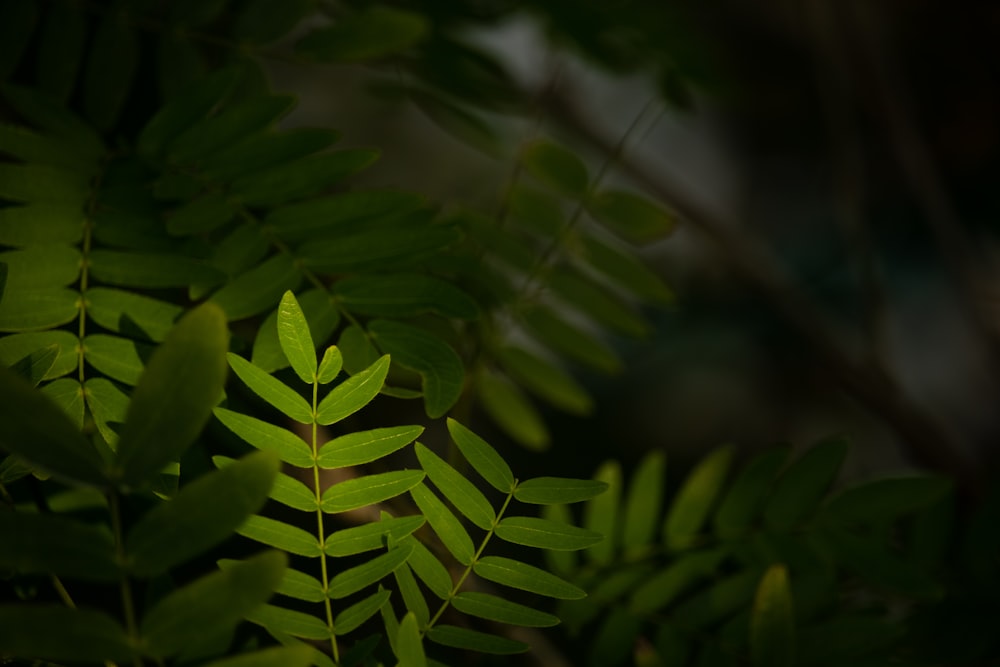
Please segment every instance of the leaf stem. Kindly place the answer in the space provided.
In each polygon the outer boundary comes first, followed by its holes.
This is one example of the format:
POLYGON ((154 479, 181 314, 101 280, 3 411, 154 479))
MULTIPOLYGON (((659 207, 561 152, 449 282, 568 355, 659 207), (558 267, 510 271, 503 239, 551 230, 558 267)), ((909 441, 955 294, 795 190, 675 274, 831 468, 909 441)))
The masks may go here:
POLYGON ((339 652, 335 634, 332 606, 329 594, 329 578, 325 548, 325 537, 323 519, 321 482, 320 477, 320 469, 316 460, 318 456, 318 423, 316 419, 318 407, 318 380, 314 377, 312 385, 312 409, 311 442, 313 457, 313 474, 314 490, 316 501, 317 535, 322 551, 320 556, 322 589, 324 593, 324 602, 327 624, 330 634, 331 653, 335 663, 339 662, 339 652))
MULTIPOLYGON (((125 618, 127 632, 134 645, 138 645, 139 637, 131 587, 130 578, 126 575, 121 578, 121 593, 123 613, 125 618)), ((109 500, 109 507, 115 544, 116 554, 119 563, 125 563, 125 555, 121 515, 120 500, 117 492, 111 491, 108 496, 109 500)), ((132 663, 137 667, 142 667, 143 663, 141 658, 137 653, 132 663)))

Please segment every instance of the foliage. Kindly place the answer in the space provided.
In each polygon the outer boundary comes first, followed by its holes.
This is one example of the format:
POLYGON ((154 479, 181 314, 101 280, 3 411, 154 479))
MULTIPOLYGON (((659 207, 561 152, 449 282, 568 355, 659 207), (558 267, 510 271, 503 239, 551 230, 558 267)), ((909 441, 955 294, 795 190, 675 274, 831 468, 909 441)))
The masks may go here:
MULTIPOLYGON (((526 651, 532 629, 565 624, 578 637, 597 622, 590 661, 601 664, 660 659, 666 664, 832 664, 906 653, 910 618, 934 618, 936 600, 965 601, 942 588, 946 483, 931 477, 876 481, 823 500, 845 454, 842 442, 822 443, 784 469, 784 450, 753 460, 727 488, 733 450, 718 450, 695 468, 663 514, 664 459, 653 453, 625 489, 619 464, 609 461, 592 480, 515 476, 504 455, 464 425, 475 403, 527 450, 545 449, 552 437, 536 401, 572 414, 588 414, 594 401, 573 373, 577 365, 608 374, 622 367, 612 337, 642 337, 650 329, 639 307, 670 303, 671 291, 636 256, 636 248, 668 236, 675 222, 665 207, 634 191, 603 183, 617 156, 608 155, 598 171, 554 137, 535 132, 510 155, 491 116, 516 117, 531 105, 491 57, 460 41, 432 12, 379 5, 324 7, 312 2, 51 2, 0 6, 3 122, 0 126, 0 446, 7 454, 0 465, 0 573, 20 600, 0 605, 0 656, 50 661, 242 665, 421 665, 526 651), (448 132, 510 164, 511 180, 494 214, 401 190, 358 188, 353 179, 392 147, 335 149, 340 135, 329 128, 277 129, 296 101, 270 91, 258 59, 271 57, 321 64, 357 64, 385 72, 380 90, 402 95, 448 132), (859 633, 865 638, 836 654, 807 657, 805 646, 859 633), (381 406, 419 400, 423 413, 399 425, 381 406), (582 522, 565 505, 586 502, 582 522)), ((970 529, 969 554, 988 539, 970 529)), ((677 74, 655 56, 674 87, 677 74)))

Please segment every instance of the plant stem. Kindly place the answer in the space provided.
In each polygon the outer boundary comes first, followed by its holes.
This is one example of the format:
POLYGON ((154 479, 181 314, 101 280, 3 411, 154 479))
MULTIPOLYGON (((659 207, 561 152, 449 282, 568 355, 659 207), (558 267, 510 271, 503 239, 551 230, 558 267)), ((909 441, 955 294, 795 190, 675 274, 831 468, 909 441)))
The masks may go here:
MULTIPOLYGON (((126 628, 130 638, 134 644, 138 644, 139 637, 133 600, 133 596, 129 577, 126 575, 122 577, 120 586, 123 612, 125 618, 126 628)), ((108 497, 117 558, 120 564, 125 561, 125 555, 121 517, 120 500, 117 492, 111 491, 108 497)), ((133 664, 137 667, 142 667, 142 658, 137 654, 134 659, 133 664)))
POLYGON ((317 534, 322 551, 320 556, 321 572, 321 582, 324 595, 324 603, 327 623, 330 634, 331 653, 335 663, 339 662, 339 652, 335 634, 332 606, 329 594, 329 578, 325 548, 325 537, 323 519, 323 511, 321 506, 322 494, 320 475, 320 469, 316 460, 318 456, 318 424, 316 420, 318 405, 318 379, 313 378, 312 407, 311 444, 313 455, 313 474, 314 490, 316 501, 317 534))

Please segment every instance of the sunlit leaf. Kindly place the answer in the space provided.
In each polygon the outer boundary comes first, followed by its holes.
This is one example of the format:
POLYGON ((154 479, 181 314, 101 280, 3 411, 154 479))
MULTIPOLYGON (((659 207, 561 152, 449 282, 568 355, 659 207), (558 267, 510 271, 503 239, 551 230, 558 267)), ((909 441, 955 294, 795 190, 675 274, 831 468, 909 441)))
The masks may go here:
POLYGON ((428 20, 423 15, 399 9, 381 6, 372 6, 364 11, 344 17, 331 26, 312 31, 295 45, 296 52, 308 58, 324 62, 355 62, 381 58, 407 49, 420 41, 429 30, 428 20))
POLYGON ((229 365, 240 379, 256 394, 289 417, 301 423, 310 424, 313 420, 312 409, 308 402, 294 390, 276 378, 265 372, 234 353, 229 353, 227 357, 229 365))
POLYGON ((461 563, 468 566, 472 564, 475 551, 472 541, 462 524, 437 496, 423 484, 418 484, 410 490, 411 496, 434 531, 451 554, 461 563))
POLYGON ((407 426, 389 427, 351 433, 335 438, 321 446, 316 464, 323 468, 342 468, 370 463, 398 450, 412 442, 424 431, 422 426, 407 426))
MULTIPOLYGON (((328 340, 340 322, 340 313, 332 296, 324 289, 317 288, 302 292, 296 297, 308 323, 309 332, 314 343, 321 344, 328 340)), ((261 324, 254 342, 251 362, 270 373, 288 367, 290 363, 281 347, 278 336, 278 310, 276 309, 261 324)))
POLYGON ((253 623, 263 626, 273 633, 286 634, 290 636, 316 640, 329 639, 331 632, 326 623, 315 616, 299 611, 284 608, 264 603, 246 615, 246 619, 253 623))
POLYGON ((317 363, 315 348, 304 313, 294 295, 291 291, 286 291, 283 296, 278 309, 277 326, 279 342, 285 355, 295 372, 304 383, 311 384, 316 381, 317 363))
POLYGON ((332 389, 322 400, 318 406, 316 419, 319 424, 326 425, 333 424, 356 412, 369 403, 377 395, 383 384, 389 368, 389 355, 385 355, 366 369, 350 377, 332 389))
POLYGON ((336 378, 342 368, 343 361, 341 351, 335 346, 329 346, 324 353, 317 372, 317 381, 321 384, 327 384, 336 378))
POLYGON ((420 627, 415 613, 411 612, 402 618, 396 631, 396 639, 393 650, 399 658, 399 667, 428 667, 427 657, 424 653, 424 645, 420 635, 420 627))
POLYGON ((791 667, 796 664, 795 637, 795 622, 793 606, 786 567, 780 565, 775 565, 768 569, 760 583, 754 600, 750 624, 750 648, 752 663, 755 667, 791 667))
POLYGON ((404 542, 412 547, 412 552, 407 564, 414 572, 427 586, 432 593, 442 600, 449 599, 452 594, 452 588, 454 584, 448 570, 434 554, 421 542, 412 537, 407 537, 404 542))
POLYGON ((324 512, 333 513, 348 511, 378 503, 406 492, 421 482, 424 476, 423 471, 398 470, 353 478, 342 481, 328 488, 322 498, 322 508, 324 512))
POLYGON ((406 563, 398 568, 393 573, 397 588, 402 598, 406 609, 416 617, 418 627, 424 628, 428 625, 430 617, 430 611, 423 592, 420 588, 411 569, 406 563))
POLYGON ((477 526, 485 530, 491 530, 496 520, 496 515, 490 503, 478 488, 450 465, 423 445, 417 442, 415 449, 418 460, 435 486, 452 504, 459 511, 477 526))
POLYGON ((258 419, 219 407, 214 410, 215 416, 228 428, 248 443, 259 449, 272 451, 278 454, 282 461, 301 468, 312 468, 313 458, 309 446, 298 436, 288 430, 258 419))
POLYGON ((447 426, 452 439, 470 465, 492 486, 503 493, 509 493, 513 491, 515 484, 515 479, 512 472, 507 464, 495 449, 466 427, 454 419, 448 418, 447 426))
POLYGON ((334 599, 340 599, 358 591, 377 582, 384 577, 390 574, 407 560, 412 549, 409 545, 403 544, 361 565, 345 570, 334 576, 330 583, 329 596, 334 599))
POLYGON ((334 620, 334 630, 341 635, 349 633, 356 629, 377 613, 382 606, 390 599, 391 592, 387 590, 381 590, 344 609, 338 613, 334 620))
POLYGON ((690 473, 675 497, 664 523, 664 539, 668 548, 675 550, 687 548, 696 543, 698 536, 718 497, 727 476, 734 452, 733 447, 728 446, 716 450, 699 463, 690 473))
POLYGON ((398 542, 418 529, 425 523, 424 517, 418 515, 395 518, 387 518, 379 521, 340 530, 329 535, 326 540, 325 552, 332 556, 346 556, 353 555, 367 551, 387 547, 390 540, 398 542))
POLYGON ((310 557, 315 557, 321 555, 322 551, 316 536, 302 529, 268 517, 255 515, 248 518, 237 530, 239 534, 262 543, 290 553, 310 557))
POLYGON ((118 622, 103 612, 86 609, 72 609, 63 605, 47 604, 29 604, 22 602, 15 604, 0 605, 0 654, 51 661, 79 661, 100 662, 106 660, 114 660, 123 663, 130 661, 134 653, 128 634, 118 622))
POLYGON ((474 566, 475 573, 485 579, 506 586, 554 598, 572 600, 585 598, 586 592, 574 585, 539 568, 508 558, 493 556, 488 556, 480 559, 474 566))

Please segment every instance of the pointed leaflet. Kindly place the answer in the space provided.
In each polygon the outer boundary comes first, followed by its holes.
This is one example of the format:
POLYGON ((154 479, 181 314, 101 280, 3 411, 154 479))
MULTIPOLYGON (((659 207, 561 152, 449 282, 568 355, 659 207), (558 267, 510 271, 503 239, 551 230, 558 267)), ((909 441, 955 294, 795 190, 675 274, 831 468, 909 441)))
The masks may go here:
MULTIPOLYGON (((315 344, 327 341, 340 322, 340 315, 335 302, 327 290, 315 288, 303 292, 296 298, 308 324, 311 339, 315 344)), ((255 365, 270 373, 288 367, 290 364, 278 338, 278 309, 275 309, 262 323, 255 338, 251 360, 255 365)))
POLYGON ((665 483, 664 479, 665 457, 663 451, 650 451, 638 465, 632 477, 625 502, 622 535, 622 544, 627 555, 636 555, 645 551, 654 541, 662 507, 662 500, 665 483))
POLYGON ((754 667, 792 667, 796 664, 795 651, 795 624, 793 606, 786 567, 774 564, 765 574, 760 583, 754 600, 750 624, 750 653, 754 667))
POLYGON ((277 322, 278 337, 281 348, 295 372, 304 383, 311 384, 316 380, 317 364, 315 348, 305 316, 294 295, 291 291, 286 291, 281 300, 278 311, 277 322))
POLYGON ((0 605, 0 655, 55 661, 80 661, 97 662, 112 660, 123 663, 131 660, 134 654, 129 637, 124 628, 111 617, 99 611, 74 609, 59 605, 26 604, 22 602, 17 604, 0 605))
POLYGON ((403 618, 398 627, 393 648, 399 660, 398 667, 428 667, 428 662, 426 658, 420 632, 420 628, 416 616, 413 612, 409 612, 403 618))
POLYGON ((336 378, 342 369, 343 361, 340 350, 335 346, 329 346, 324 353, 317 372, 317 381, 321 384, 327 384, 336 378))
POLYGON ((301 423, 309 424, 313 421, 312 409, 309 404, 302 396, 279 380, 234 353, 228 353, 227 357, 229 365, 240 379, 256 394, 289 417, 301 423))
POLYGON ((183 487, 173 499, 157 506, 138 521, 127 536, 126 549, 131 573, 141 577, 159 574, 224 540, 251 515, 264 505, 280 465, 277 456, 269 452, 257 452, 218 471, 207 474, 183 487))
POLYGON ((557 617, 518 603, 511 602, 495 595, 470 591, 465 591, 457 595, 452 601, 452 605, 461 612, 477 617, 504 623, 529 627, 549 627, 557 625, 560 621, 557 617))
POLYGON ((363 370, 378 360, 379 354, 370 340, 367 333, 357 325, 348 325, 341 333, 337 342, 337 347, 341 350, 344 370, 350 375, 354 375, 363 370))
POLYGON ((259 606, 246 615, 246 620, 264 627, 271 633, 278 636, 286 635, 308 639, 319 640, 329 639, 331 634, 330 630, 326 623, 315 616, 305 613, 268 604, 259 606))
POLYGON ((411 47, 422 39, 430 27, 427 18, 417 13, 381 6, 375 6, 360 12, 346 16, 331 26, 314 30, 297 42, 294 50, 300 55, 322 62, 354 62, 370 60, 390 55, 411 47))
POLYGON ((378 503, 406 492, 421 482, 424 476, 423 471, 401 470, 358 477, 340 482, 332 486, 322 495, 322 511, 329 513, 345 512, 378 503))
POLYGON ((316 557, 322 555, 322 550, 316 536, 302 529, 268 517, 252 515, 235 531, 241 535, 287 552, 308 557, 316 557))
POLYGON ((466 427, 452 418, 448 418, 447 426, 452 439, 472 467, 492 486, 503 493, 509 493, 515 488, 515 479, 512 472, 507 464, 494 448, 466 427))
POLYGON ((481 529, 488 531, 492 529, 496 520, 496 515, 490 503, 478 488, 446 462, 420 443, 416 443, 415 450, 418 460, 435 486, 452 504, 460 512, 481 529))
POLYGON ((664 539, 668 548, 675 550, 687 548, 694 544, 719 494, 728 472, 734 451, 730 445, 716 450, 708 456, 691 471, 686 481, 675 497, 664 524, 664 539))
POLYGON ((418 373, 421 377, 426 414, 432 418, 441 417, 456 403, 463 389, 465 373, 461 360, 453 348, 436 336, 427 331, 411 325, 387 320, 374 320, 369 323, 369 330, 376 344, 397 363, 418 373))
POLYGON ((226 427, 245 441, 258 449, 272 451, 278 454, 282 461, 301 468, 312 468, 314 460, 309 447, 301 438, 290 431, 255 418, 219 407, 214 410, 214 414, 226 427))
POLYGON ((496 535, 505 541, 526 546, 556 550, 579 550, 601 542, 604 538, 601 534, 568 524, 563 524, 545 519, 532 517, 512 516, 501 520, 496 528, 496 535))
POLYGON ((646 579, 641 587, 637 588, 631 596, 629 609, 634 613, 640 615, 648 615, 670 605, 674 600, 700 580, 711 575, 726 556, 727 550, 719 548, 703 551, 691 552, 680 557, 664 569, 659 570, 655 575, 646 579))
POLYGON ((600 481, 553 477, 540 477, 518 483, 513 496, 522 503, 548 505, 552 504, 573 503, 591 499, 601 494, 608 488, 608 484, 600 481))
POLYGON ((383 518, 382 520, 340 530, 329 535, 325 541, 325 552, 331 556, 347 556, 385 547, 392 541, 400 541, 421 527, 426 522, 422 515, 393 518, 383 518))
POLYGON ((200 121, 186 130, 170 143, 166 150, 170 160, 175 163, 188 163, 193 162, 264 130, 291 110, 295 103, 291 96, 277 95, 270 95, 243 101, 228 107, 216 114, 200 121))
POLYGON ((175 655, 205 635, 231 628, 244 616, 268 599, 281 581, 287 560, 284 554, 272 551, 261 554, 222 571, 208 575, 171 593, 155 605, 144 617, 140 632, 148 653, 159 658, 175 655))
POLYGON ((0 243, 11 246, 20 247, 50 243, 55 244, 74 244, 82 240, 84 223, 84 211, 77 205, 46 203, 41 202, 20 206, 10 206, 0 210, 0 243))
POLYGON ((675 218, 651 201, 630 192, 609 189, 600 192, 590 198, 587 203, 588 212, 597 220, 622 239, 637 245, 645 245, 669 235, 676 224, 675 218))
POLYGON ((587 191, 589 180, 587 169, 578 156, 563 147, 544 140, 538 140, 526 146, 522 151, 521 160, 526 170, 539 181, 554 191, 565 196, 579 199, 583 197, 587 191))
POLYGON ((836 438, 821 442, 806 452, 786 469, 772 487, 772 492, 764 510, 765 523, 771 527, 780 529, 789 528, 811 514, 817 509, 829 486, 835 478, 848 451, 847 440, 836 438))
POLYGON ((334 284, 332 292, 348 311, 371 316, 405 318, 433 311, 447 318, 474 319, 478 316, 478 305, 467 293, 450 283, 440 279, 415 273, 402 274, 370 275, 347 277, 334 284))
POLYGON ((483 369, 476 377, 480 399, 486 412, 506 433, 524 447, 535 451, 546 450, 551 443, 550 435, 540 414, 519 388, 508 379, 498 374, 483 369))
POLYGON ((345 570, 334 576, 330 583, 329 596, 334 599, 341 599, 377 582, 384 577, 389 575, 406 561, 413 549, 409 545, 403 544, 361 565, 345 570))
POLYGON ((336 438, 324 444, 319 451, 317 462, 320 468, 343 468, 372 462, 400 449, 416 439, 425 430, 420 426, 413 425, 376 429, 347 434, 336 438))
POLYGON ((229 336, 223 312, 213 304, 202 304, 180 320, 151 358, 133 394, 125 424, 121 431, 112 478, 127 487, 135 487, 147 482, 167 463, 178 458, 194 441, 211 415, 213 407, 222 395, 226 372, 225 356, 229 336))
POLYGON ((335 143, 339 135, 333 130, 314 128, 299 128, 285 132, 266 132, 249 138, 206 158, 202 165, 202 172, 209 178, 223 182, 270 167, 277 166, 324 149, 335 143))
MULTIPOLYGON (((568 575, 575 573, 579 568, 579 560, 575 552, 568 551, 546 550, 544 555, 547 567, 553 573, 568 575)), ((575 520, 567 505, 559 504, 543 505, 541 512, 541 517, 548 520, 564 524, 574 524, 575 520)))
POLYGON ((432 593, 442 600, 450 599, 453 593, 452 589, 454 584, 448 570, 441 562, 423 543, 410 535, 400 542, 412 546, 412 552, 408 560, 408 565, 413 571, 425 584, 432 593))
MULTIPOLYGON (((82 392, 86 405, 94 419, 95 425, 103 438, 113 449, 117 449, 118 431, 125 421, 130 398, 116 384, 104 378, 88 378, 83 386, 82 392)), ((83 401, 80 401, 80 422, 83 417, 83 401)), ((80 390, 78 383, 75 390, 79 396, 80 390)), ((52 387, 57 383, 50 383, 47 387, 52 387)))
POLYGON ((86 313, 98 324, 106 329, 133 337, 139 337, 156 342, 162 342, 184 309, 179 306, 128 291, 101 287, 89 287, 86 293, 86 313))
POLYGON ((522 642, 466 628, 450 625, 438 625, 427 630, 427 638, 431 641, 440 645, 498 655, 505 655, 523 653, 529 650, 530 646, 522 642))
POLYGON ((739 474, 720 504, 713 519, 714 529, 717 535, 725 539, 730 539, 739 535, 751 527, 754 521, 758 516, 773 486, 774 480, 779 470, 788 458, 789 452, 788 448, 782 448, 756 456, 739 474))
POLYGON ((366 405, 376 396, 381 389, 388 371, 390 359, 388 355, 385 355, 366 369, 354 375, 338 385, 325 396, 318 406, 316 420, 319 424, 328 425, 339 421, 352 414, 366 405))
POLYGON ((475 548, 471 539, 461 523, 436 495, 423 484, 419 484, 410 490, 411 496, 424 516, 444 545, 457 561, 464 565, 468 566, 473 563, 475 548))
POLYGON ((5 545, 0 551, 0 568, 17 573, 50 574, 97 581, 115 581, 122 575, 115 561, 115 549, 110 535, 106 529, 53 514, 30 514, 10 511, 0 512, 0 544, 5 545))
POLYGON ((339 613, 334 620, 334 629, 338 635, 343 635, 351 632, 359 627, 378 612, 381 607, 388 601, 391 595, 389 590, 382 589, 345 609, 339 613))
POLYGON ((475 573, 483 578, 493 582, 514 588, 558 599, 574 600, 586 597, 586 593, 576 586, 539 568, 509 558, 488 556, 480 559, 474 566, 475 573))
POLYGON ((33 387, 37 386, 51 370, 59 355, 59 347, 54 344, 35 351, 22 358, 9 368, 33 387))
POLYGON ((590 548, 586 553, 591 562, 602 564, 609 564, 615 556, 616 545, 619 541, 620 521, 620 506, 622 483, 622 472, 618 462, 610 461, 601 465, 594 475, 595 480, 606 483, 608 487, 606 492, 588 502, 584 509, 584 527, 606 537, 603 541, 590 548))
POLYGON ((59 407, 8 368, 0 366, 0 423, 4 424, 0 432, 0 448, 19 456, 34 466, 71 481, 100 486, 105 483, 104 464, 96 450, 59 407))

